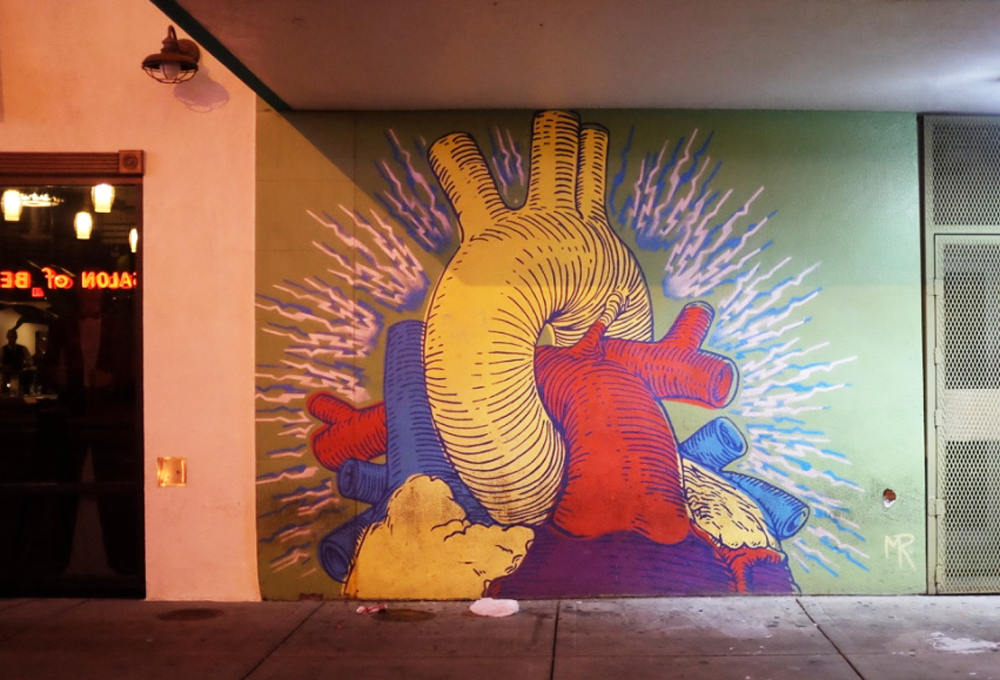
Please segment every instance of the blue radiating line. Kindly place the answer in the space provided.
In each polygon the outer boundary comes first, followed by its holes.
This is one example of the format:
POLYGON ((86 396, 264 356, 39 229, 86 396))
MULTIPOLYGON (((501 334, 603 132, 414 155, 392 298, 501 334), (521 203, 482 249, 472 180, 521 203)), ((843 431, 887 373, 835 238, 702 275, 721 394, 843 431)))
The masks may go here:
POLYGON ((831 550, 844 556, 849 561, 866 572, 871 570, 864 564, 855 558, 851 552, 833 543, 833 542, 827 535, 819 539, 822 544, 831 550))
POLYGON ((832 471, 828 470, 823 472, 823 475, 835 481, 850 485, 851 486, 858 487, 857 483, 851 480, 841 477, 832 471))
POLYGON ((787 417, 774 418, 774 424, 770 423, 748 423, 745 428, 750 431, 765 430, 771 432, 777 432, 783 434, 816 435, 823 435, 824 433, 819 430, 808 430, 801 427, 782 428, 777 426, 777 422, 791 422, 797 425, 805 425, 804 421, 787 417))
POLYGON ((268 408, 260 408, 256 409, 257 414, 286 412, 292 414, 296 414, 301 413, 301 409, 291 408, 284 405, 268 408))
MULTIPOLYGON (((271 560, 271 564, 278 562, 294 553, 296 550, 304 550, 312 545, 313 541, 305 541, 307 542, 297 545, 291 546, 286 552, 271 560)), ((308 557, 303 562, 303 564, 310 562, 313 557, 308 557)))
POLYGON ((270 392, 279 391, 297 393, 302 393, 304 392, 299 386, 288 383, 272 383, 266 386, 260 385, 256 385, 256 391, 261 394, 266 394, 270 392))
POLYGON ((297 302, 290 302, 271 296, 258 293, 257 292, 256 297, 273 303, 278 306, 283 310, 290 309, 298 310, 311 316, 315 316, 315 312, 309 307, 297 302))
POLYGON ((293 524, 295 523, 285 525, 273 532, 270 536, 258 539, 263 543, 274 543, 282 533, 284 533, 290 530, 301 528, 308 526, 309 523, 301 524, 293 524))
POLYGON ((289 454, 295 454, 304 453, 306 449, 305 443, 297 446, 275 449, 264 452, 269 457, 273 457, 288 453, 289 454))
MULTIPOLYGON (((448 213, 438 183, 431 181, 417 181, 426 179, 406 157, 403 150, 390 133, 386 131, 386 138, 392 151, 393 160, 403 179, 403 183, 408 190, 409 196, 401 195, 395 185, 395 180, 400 179, 383 163, 376 163, 376 168, 388 187, 376 198, 396 222, 402 225, 411 238, 426 251, 439 252, 448 246, 453 236, 452 224, 442 222, 435 216, 448 213), (423 207, 425 215, 420 215, 413 205, 423 207), (396 206, 389 197, 395 198, 396 206), (423 195, 424 191, 429 192, 428 196, 423 195)), ((414 158, 425 160, 428 152, 419 140, 412 140, 414 158)))
MULTIPOLYGON (((864 536, 854 529, 843 524, 836 516, 822 508, 813 508, 817 519, 823 519, 828 521, 835 525, 838 530, 851 535, 863 542, 867 542, 864 536)), ((850 509, 842 508, 839 511, 846 514, 850 513, 850 509)))
POLYGON ((806 471, 811 470, 813 466, 808 462, 799 458, 786 454, 782 454, 781 457, 793 464, 798 466, 801 470, 806 471))
POLYGON ((610 212, 616 213, 616 221, 621 228, 625 226, 625 216, 630 196, 627 195, 622 207, 619 209, 615 207, 618 190, 623 186, 628 166, 628 156, 631 150, 635 131, 635 127, 631 125, 626 140, 620 155, 620 162, 619 169, 612 181, 608 200, 610 212))
MULTIPOLYGON (((298 486, 295 490, 288 492, 275 494, 274 498, 283 501, 287 498, 291 498, 298 495, 321 493, 328 491, 330 487, 328 482, 324 482, 314 486, 298 486)), ((301 470, 305 470, 305 466, 301 466, 301 470)))
POLYGON ((257 477, 257 481, 265 481, 279 478, 286 473, 299 474, 303 473, 307 470, 308 466, 302 463, 301 465, 293 466, 276 473, 268 473, 257 477))

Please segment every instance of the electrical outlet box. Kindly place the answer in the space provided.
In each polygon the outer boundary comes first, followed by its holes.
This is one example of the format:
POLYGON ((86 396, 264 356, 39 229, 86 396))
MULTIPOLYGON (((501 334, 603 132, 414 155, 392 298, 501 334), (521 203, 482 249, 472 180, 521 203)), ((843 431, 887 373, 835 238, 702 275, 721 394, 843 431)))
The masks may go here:
POLYGON ((179 487, 186 486, 186 458, 182 457, 161 457, 157 459, 157 482, 159 487, 179 487))

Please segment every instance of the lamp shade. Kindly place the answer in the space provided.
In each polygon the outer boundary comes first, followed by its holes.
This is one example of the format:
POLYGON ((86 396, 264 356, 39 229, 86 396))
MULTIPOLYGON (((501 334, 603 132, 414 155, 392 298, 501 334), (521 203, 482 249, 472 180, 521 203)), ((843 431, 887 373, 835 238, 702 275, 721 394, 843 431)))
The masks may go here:
POLYGON ((106 183, 96 185, 92 188, 91 193, 95 213, 110 213, 114 202, 115 194, 115 190, 113 186, 106 183))
POLYGON ((9 189, 4 191, 0 200, 5 221, 19 221, 22 210, 22 203, 20 191, 13 189, 9 189))
POLYGON ((93 219, 90 213, 85 211, 81 211, 76 213, 74 220, 74 227, 77 239, 85 240, 91 237, 93 226, 93 219))
POLYGON ((157 81, 170 84, 183 82, 190 79, 197 73, 200 51, 198 47, 193 41, 186 39, 178 39, 173 26, 169 26, 167 36, 162 43, 162 50, 158 53, 147 56, 142 63, 142 67, 145 72, 157 81))

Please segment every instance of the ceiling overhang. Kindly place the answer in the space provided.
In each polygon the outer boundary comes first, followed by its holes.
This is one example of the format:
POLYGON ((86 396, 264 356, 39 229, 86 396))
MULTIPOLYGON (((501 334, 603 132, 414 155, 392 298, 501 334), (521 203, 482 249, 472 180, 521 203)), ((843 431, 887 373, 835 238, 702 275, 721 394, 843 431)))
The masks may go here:
POLYGON ((1000 113, 1000 1, 983 0, 366 0, 152 0, 170 19, 277 110, 317 110, 483 108, 682 108, 880 110, 969 113, 1000 113))

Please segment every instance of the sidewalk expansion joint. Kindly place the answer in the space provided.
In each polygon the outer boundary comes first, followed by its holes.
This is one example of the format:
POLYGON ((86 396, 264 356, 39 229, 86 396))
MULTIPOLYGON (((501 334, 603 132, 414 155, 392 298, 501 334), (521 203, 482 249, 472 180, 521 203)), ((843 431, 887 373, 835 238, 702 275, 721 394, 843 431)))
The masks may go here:
POLYGON ((847 664, 857 676, 860 680, 865 680, 863 675, 851 660, 816 620, 811 615, 808 610, 804 607, 800 598, 795 598, 796 602, 802 611, 847 664))

